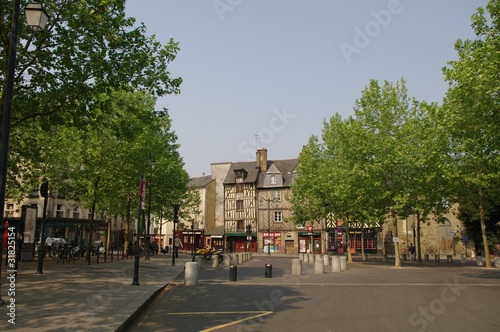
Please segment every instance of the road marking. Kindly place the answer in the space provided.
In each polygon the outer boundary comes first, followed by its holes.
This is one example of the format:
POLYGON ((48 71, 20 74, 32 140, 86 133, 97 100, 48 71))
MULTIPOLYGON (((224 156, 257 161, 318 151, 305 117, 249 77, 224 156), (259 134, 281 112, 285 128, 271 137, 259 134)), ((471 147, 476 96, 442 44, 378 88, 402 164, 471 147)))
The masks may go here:
POLYGON ((219 311, 215 312, 188 312, 172 313, 168 313, 168 315, 203 315, 226 314, 239 314, 237 315, 246 314, 255 314, 246 318, 240 319, 229 323, 223 324, 200 331, 201 332, 208 332, 215 331, 219 329, 227 327, 238 324, 242 322, 260 317, 272 314, 272 311, 219 311))
MULTIPOLYGON (((303 286, 367 286, 442 286, 444 283, 329 283, 315 282, 317 283, 305 282, 288 282, 272 283, 268 282, 264 283, 238 282, 238 284, 230 283, 226 285, 232 285, 236 286, 240 285, 265 286, 275 286, 280 285, 285 286, 289 285, 296 286, 298 285, 303 286)), ((458 284, 464 286, 493 287, 500 287, 500 284, 485 284, 487 283, 479 284, 468 283, 466 284, 458 284)), ((225 285, 227 283, 222 283, 225 285)))

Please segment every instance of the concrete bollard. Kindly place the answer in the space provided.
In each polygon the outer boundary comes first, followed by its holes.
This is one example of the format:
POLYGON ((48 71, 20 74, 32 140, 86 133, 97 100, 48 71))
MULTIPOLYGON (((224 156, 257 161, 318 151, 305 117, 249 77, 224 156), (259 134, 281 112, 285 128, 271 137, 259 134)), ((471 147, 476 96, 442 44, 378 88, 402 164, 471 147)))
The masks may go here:
POLYGON ((230 266, 231 264, 231 255, 229 254, 225 254, 224 257, 224 266, 230 266))
POLYGON ((239 263, 238 259, 238 255, 236 254, 231 254, 231 265, 238 265, 239 263))
POLYGON ((300 253, 299 255, 299 259, 302 261, 304 261, 304 253, 300 253))
POLYGON ((306 254, 304 254, 303 259, 304 262, 307 263, 309 262, 309 256, 306 252, 306 254))
POLYGON ((195 257, 194 263, 195 261, 198 265, 198 267, 199 271, 202 267, 203 263, 203 256, 201 255, 195 255, 194 259, 195 257))
POLYGON ((324 264, 323 259, 320 258, 322 257, 316 257, 315 264, 315 274, 323 274, 324 272, 324 264))
POLYGON ((345 256, 340 256, 339 261, 340 259, 340 269, 343 273, 344 272, 347 270, 347 257, 345 256))
POLYGON ((313 253, 309 253, 309 261, 310 263, 314 263, 315 261, 315 257, 313 253))
POLYGON ((300 259, 292 259, 292 275, 302 275, 302 260, 300 259))
POLYGON ((212 258, 212 266, 213 268, 217 268, 219 265, 219 255, 214 255, 212 258))
POLYGON ((323 257, 323 260, 324 266, 329 266, 330 258, 326 253, 323 257))
POLYGON ((185 265, 185 286, 194 286, 198 284, 198 278, 199 270, 198 263, 196 262, 186 262, 185 265))
POLYGON ((341 272, 339 256, 332 256, 332 272, 341 272))

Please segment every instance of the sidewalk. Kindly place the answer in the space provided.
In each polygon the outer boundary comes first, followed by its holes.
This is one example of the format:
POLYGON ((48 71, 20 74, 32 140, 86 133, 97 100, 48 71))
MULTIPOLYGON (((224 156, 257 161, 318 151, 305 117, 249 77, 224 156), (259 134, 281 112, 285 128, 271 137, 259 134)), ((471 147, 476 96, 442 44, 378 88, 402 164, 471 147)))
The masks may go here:
POLYGON ((100 262, 89 265, 82 259, 75 262, 56 264, 55 260, 47 257, 44 261, 43 274, 36 275, 37 262, 20 262, 17 276, 14 280, 15 296, 10 290, 13 285, 9 282, 5 267, 2 264, 2 298, 6 304, 0 308, 0 331, 10 330, 21 331, 115 331, 151 299, 154 294, 176 279, 183 270, 186 262, 191 260, 191 255, 182 254, 176 259, 175 266, 171 266, 171 255, 159 254, 151 257, 150 262, 141 257, 139 267, 139 285, 132 285, 134 274, 134 258, 110 262, 109 257, 107 263, 100 262), (7 306, 15 299, 15 308, 7 306), (11 320, 14 316, 8 313, 15 313, 15 320, 11 320), (15 325, 10 323, 15 321, 15 325))

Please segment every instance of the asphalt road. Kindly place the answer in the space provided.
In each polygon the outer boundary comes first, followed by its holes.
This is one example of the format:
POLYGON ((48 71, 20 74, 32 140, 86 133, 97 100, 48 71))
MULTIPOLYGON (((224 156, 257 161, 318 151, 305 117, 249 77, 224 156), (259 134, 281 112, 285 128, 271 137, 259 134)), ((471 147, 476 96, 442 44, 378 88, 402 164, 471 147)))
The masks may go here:
POLYGON ((359 262, 351 264, 346 272, 336 273, 314 274, 314 264, 303 262, 303 273, 300 277, 291 275, 291 258, 256 257, 237 268, 237 281, 229 281, 229 267, 213 269, 207 266, 200 271, 199 285, 188 287, 183 285, 183 275, 178 282, 167 287, 138 318, 128 331, 173 331, 177 332, 204 331, 326 331, 500 331, 500 317, 497 312, 500 305, 500 269, 489 269, 452 263, 412 265, 401 268, 395 268, 389 264, 381 262, 359 262), (265 264, 273 264, 272 278, 265 278, 265 264))

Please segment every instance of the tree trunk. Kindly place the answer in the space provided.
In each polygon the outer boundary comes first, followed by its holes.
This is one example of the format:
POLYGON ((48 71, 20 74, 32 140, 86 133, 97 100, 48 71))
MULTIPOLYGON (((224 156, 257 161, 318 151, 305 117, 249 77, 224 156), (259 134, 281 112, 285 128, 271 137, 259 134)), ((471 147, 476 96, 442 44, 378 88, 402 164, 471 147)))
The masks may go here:
MULTIPOLYGON (((399 240, 398 242, 394 242, 395 254, 395 267, 401 267, 400 251, 399 244, 399 240)), ((393 225, 395 227, 393 233, 393 237, 398 238, 398 227, 397 216, 395 212, 396 211, 392 211, 393 225)))
POLYGON ((492 267, 489 250, 487 235, 486 231, 485 218, 485 213, 483 203, 483 196, 481 188, 479 191, 479 211, 480 223, 482 235, 483 246, 484 254, 483 256, 485 260, 486 265, 487 269, 492 267))
POLYGON ((349 219, 347 216, 346 221, 346 229, 347 253, 347 260, 352 263, 352 256, 350 242, 350 232, 349 223, 349 219))
POLYGON ((421 248, 421 240, 420 236, 421 230, 420 231, 421 226, 420 221, 420 212, 417 212, 417 223, 416 230, 417 234, 416 235, 417 243, 418 261, 419 262, 421 263, 422 261, 421 248))

